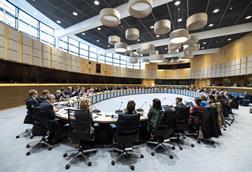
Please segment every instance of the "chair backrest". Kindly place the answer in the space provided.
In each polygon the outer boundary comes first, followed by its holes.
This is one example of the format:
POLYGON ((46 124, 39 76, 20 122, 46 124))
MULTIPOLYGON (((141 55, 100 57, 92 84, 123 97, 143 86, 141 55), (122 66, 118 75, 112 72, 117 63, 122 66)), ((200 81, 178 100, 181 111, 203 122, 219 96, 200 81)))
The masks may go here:
POLYGON ((74 138, 75 140, 84 141, 89 141, 90 139, 90 133, 92 121, 92 115, 90 111, 89 110, 75 109, 68 109, 68 116, 69 126, 72 131, 70 135, 70 137, 74 138), (72 117, 73 115, 74 117, 74 118, 72 117))
POLYGON ((173 132, 175 128, 176 118, 176 111, 167 109, 165 111, 161 111, 161 112, 157 121, 157 123, 154 130, 153 129, 153 133, 156 137, 160 137, 164 139, 168 138, 173 132))
POLYGON ((118 118, 116 125, 117 125, 116 140, 121 146, 125 147, 132 146, 133 143, 138 141, 139 140, 139 136, 140 118, 140 114, 120 114, 119 113, 118 118))
POLYGON ((32 107, 32 113, 31 114, 32 118, 38 122, 42 121, 41 120, 41 116, 40 109, 39 107, 32 107))
POLYGON ((190 114, 190 107, 178 107, 180 108, 176 108, 176 130, 183 131, 187 130, 188 128, 188 121, 190 114))

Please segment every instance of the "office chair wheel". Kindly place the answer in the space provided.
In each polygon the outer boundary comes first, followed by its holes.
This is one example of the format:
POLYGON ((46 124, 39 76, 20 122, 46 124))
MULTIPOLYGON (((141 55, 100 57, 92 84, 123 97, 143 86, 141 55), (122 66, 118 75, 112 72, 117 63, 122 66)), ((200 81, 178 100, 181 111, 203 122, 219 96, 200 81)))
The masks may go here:
POLYGON ((186 139, 186 137, 184 136, 181 138, 186 139))
POLYGON ((156 154, 153 152, 151 152, 151 155, 154 156, 156 154))
POLYGON ((142 154, 141 153, 140 158, 144 158, 144 155, 142 154))
POLYGON ((115 166, 113 165, 115 165, 115 161, 113 159, 111 162, 111 165, 115 166))
POLYGON ((67 153, 64 153, 63 156, 64 158, 67 157, 67 153))
POLYGON ((131 170, 134 170, 135 169, 134 165, 130 165, 131 170))
POLYGON ((195 147, 194 144, 191 144, 191 147, 195 147))
POLYGON ((33 139, 33 136, 30 136, 30 139, 33 139))
POLYGON ((226 131, 226 128, 223 128, 224 131, 226 131))
POLYGON ((70 167, 70 165, 68 163, 65 167, 65 169, 69 169, 70 167))
POLYGON ((52 147, 49 147, 48 150, 51 151, 52 149, 52 147))
POLYGON ((176 149, 175 146, 170 147, 173 149, 171 150, 175 150, 176 149))
POLYGON ((19 134, 18 136, 17 134, 16 138, 20 138, 19 134))
POLYGON ((201 143, 200 140, 197 140, 197 143, 200 144, 201 143))
POLYGON ((87 164, 88 166, 92 166, 92 162, 89 161, 87 164))
POLYGON ((173 155, 170 155, 169 158, 172 159, 173 159, 173 155))
POLYGON ((28 152, 27 151, 26 156, 29 156, 30 154, 30 152, 28 152))
POLYGON ((212 142, 210 143, 214 145, 216 143, 214 141, 210 141, 212 142))
POLYGON ((230 126, 231 126, 231 124, 227 124, 230 126))
POLYGON ((183 150, 183 148, 181 147, 178 148, 181 150, 183 150))
POLYGON ((28 144, 27 143, 26 148, 30 148, 30 144, 28 144))

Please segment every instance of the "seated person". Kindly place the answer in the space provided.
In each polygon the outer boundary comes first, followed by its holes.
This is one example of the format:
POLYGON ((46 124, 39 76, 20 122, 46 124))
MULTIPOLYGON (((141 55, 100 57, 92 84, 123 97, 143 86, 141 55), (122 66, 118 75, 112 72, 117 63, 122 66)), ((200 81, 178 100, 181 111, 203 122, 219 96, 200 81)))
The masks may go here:
POLYGON ((45 115, 44 118, 44 119, 48 120, 52 121, 49 133, 49 135, 47 139, 50 144, 54 144, 58 142, 59 142, 60 138, 63 128, 63 127, 57 120, 54 119, 57 119, 57 117, 55 113, 57 110, 53 104, 55 103, 55 96, 53 94, 49 94, 46 101, 44 101, 39 105, 40 111, 44 113, 43 115, 45 115), (53 121, 51 120, 55 120, 56 121, 53 121))
POLYGON ((182 102, 183 101, 182 97, 176 97, 176 104, 175 108, 180 108, 183 107, 181 108, 186 107, 182 102))
POLYGON ((203 107, 200 106, 201 100, 200 98, 196 98, 195 101, 195 106, 193 106, 190 110, 189 126, 189 130, 192 131, 194 131, 196 127, 198 129, 199 126, 201 122, 200 119, 201 118, 200 115, 204 110, 203 107))
POLYGON ((216 103, 216 100, 214 96, 212 95, 210 95, 208 96, 209 100, 208 98, 208 103, 209 105, 213 103, 216 103))
POLYGON ((153 104, 149 111, 147 115, 148 117, 149 124, 148 125, 147 130, 150 131, 154 128, 155 128, 156 124, 160 114, 160 112, 162 109, 161 105, 161 101, 159 99, 155 98, 154 100, 153 98, 153 104))
MULTIPOLYGON (((87 99, 85 99, 81 101, 80 104, 80 109, 85 111, 85 112, 84 114, 76 113, 75 114, 75 119, 77 120, 81 120, 83 115, 89 115, 90 119, 91 119, 91 123, 92 123, 93 119, 92 116, 91 107, 90 109, 91 104, 89 100, 87 99)), ((93 134, 94 133, 94 129, 92 125, 91 125, 90 130, 90 134, 93 134)))
POLYGON ((134 101, 132 100, 130 100, 127 105, 126 109, 125 110, 125 114, 135 114, 136 113, 135 109, 135 105, 136 105, 134 101))
POLYGON ((64 95, 69 98, 69 97, 73 97, 73 90, 71 86, 70 85, 66 91, 65 89, 64 95))
POLYGON ((56 90, 55 99, 57 102, 65 100, 64 99, 64 97, 61 91, 62 90, 56 90))
POLYGON ((201 95, 201 99, 200 106, 203 107, 203 108, 208 106, 208 104, 207 99, 205 95, 201 95))
POLYGON ((27 114, 25 118, 24 123, 32 124, 33 122, 32 116, 31 116, 33 109, 31 108, 38 106, 39 104, 38 100, 37 99, 38 95, 36 90, 35 89, 31 89, 30 91, 29 89, 29 97, 26 101, 27 114))
POLYGON ((77 96, 79 96, 80 92, 80 87, 78 86, 76 86, 74 90, 73 88, 72 95, 72 97, 77 96))
POLYGON ((38 98, 39 103, 43 103, 42 102, 47 100, 47 96, 50 94, 49 90, 43 90, 42 94, 43 95, 38 98))

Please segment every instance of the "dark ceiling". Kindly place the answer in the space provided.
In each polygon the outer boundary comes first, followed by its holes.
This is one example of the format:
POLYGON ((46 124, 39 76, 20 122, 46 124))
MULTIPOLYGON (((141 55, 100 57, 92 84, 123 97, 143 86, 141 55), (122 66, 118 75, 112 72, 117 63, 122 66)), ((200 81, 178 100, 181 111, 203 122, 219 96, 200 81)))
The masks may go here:
MULTIPOLYGON (((252 18, 245 20, 246 16, 252 15, 252 0, 180 0, 181 4, 179 6, 175 6, 173 2, 153 8, 152 14, 142 19, 137 19, 130 16, 121 20, 121 24, 114 28, 109 28, 101 25, 101 30, 94 28, 85 32, 85 36, 80 33, 76 35, 81 38, 104 49, 112 48, 107 43, 108 36, 116 34, 116 35, 121 36, 122 40, 129 44, 135 44, 141 42, 151 41, 169 37, 169 33, 157 37, 150 27, 158 20, 163 19, 170 19, 172 23, 172 30, 185 27, 187 17, 195 13, 202 12, 207 12, 209 17, 208 21, 208 25, 201 29, 190 33, 208 30, 250 22, 252 21, 252 18), (140 30, 140 41, 131 41, 125 40, 124 35, 126 28, 135 27, 140 30), (219 9, 219 13, 213 13, 213 9, 219 9), (177 22, 180 17, 183 22, 177 22), (207 26, 212 23, 212 27, 207 26)), ((99 14, 100 10, 106 7, 115 7, 128 1, 126 0, 99 0, 100 5, 96 6, 93 0, 26 0, 31 4, 47 16, 54 21, 60 20, 62 22, 60 25, 65 28, 99 14), (71 13, 74 11, 78 12, 79 16, 75 16, 71 13)), ((245 34, 237 34, 228 36, 203 40, 199 41, 202 43, 207 41, 207 45, 200 44, 207 49, 220 47, 244 35, 245 34), (231 41, 227 41, 228 37, 233 39, 231 41)), ((160 48, 165 50, 166 45, 160 48)))

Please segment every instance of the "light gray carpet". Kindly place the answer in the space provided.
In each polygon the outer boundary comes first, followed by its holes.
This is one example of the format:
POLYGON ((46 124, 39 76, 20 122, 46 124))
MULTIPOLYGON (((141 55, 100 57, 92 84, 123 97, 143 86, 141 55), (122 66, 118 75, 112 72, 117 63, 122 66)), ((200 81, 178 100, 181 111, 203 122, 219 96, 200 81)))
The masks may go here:
MULTIPOLYGON (((240 107, 240 109, 233 112, 238 114, 235 122, 232 126, 227 128, 227 131, 223 131, 223 136, 215 140, 219 143, 214 146, 196 143, 192 140, 196 145, 195 149, 185 145, 183 152, 178 149, 172 151, 175 159, 171 160, 166 154, 156 154, 153 158, 150 154, 150 149, 145 145, 140 145, 140 151, 145 155, 144 159, 137 160, 135 164, 135 171, 144 172, 163 172, 168 171, 175 172, 205 172, 209 171, 226 172, 252 172, 252 114, 249 114, 249 108, 245 107, 240 107)), ((70 146, 61 144, 49 152, 48 150, 43 149, 26 157, 27 148, 25 148, 26 143, 31 140, 28 138, 24 138, 16 139, 15 136, 29 126, 22 125, 25 114, 25 106, 15 108, 0 111, 0 172, 58 172, 65 171, 65 163, 66 161, 62 156, 65 151, 72 149, 70 146)), ((116 172, 131 171, 127 165, 120 163, 114 166, 110 164, 113 155, 106 149, 99 149, 97 153, 91 156, 90 159, 93 163, 93 167, 89 167, 83 162, 72 165, 69 171, 79 172, 83 171, 92 172, 116 172)), ((114 108, 118 107, 120 103, 120 99, 111 99, 110 101, 98 103, 97 107, 106 109, 109 106, 114 108)), ((128 97, 126 100, 136 98, 138 106, 145 101, 150 101, 154 96, 146 95, 142 99, 134 97, 128 97)), ((175 97, 171 95, 167 101, 169 102, 173 102, 175 97)), ((157 96, 162 99, 161 95, 157 96)))

